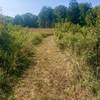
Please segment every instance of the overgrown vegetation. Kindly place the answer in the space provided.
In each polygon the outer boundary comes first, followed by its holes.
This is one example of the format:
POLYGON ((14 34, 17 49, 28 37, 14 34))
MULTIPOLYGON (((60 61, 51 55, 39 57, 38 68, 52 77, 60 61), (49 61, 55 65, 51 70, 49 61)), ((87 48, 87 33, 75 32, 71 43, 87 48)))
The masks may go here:
MULTIPOLYGON (((78 76, 82 76, 81 77, 78 81, 80 82, 81 79, 82 84, 81 84, 82 86, 85 81, 86 83, 85 88, 87 88, 87 90, 90 86, 90 89, 92 92, 94 96, 95 94, 96 100, 99 100, 100 98, 100 93, 99 95, 100 87, 99 89, 100 85, 99 83, 100 79, 100 28, 99 30, 100 26, 100 7, 96 7, 92 9, 87 13, 91 15, 86 15, 85 20, 87 24, 88 25, 81 26, 78 24, 74 24, 71 22, 64 23, 60 23, 56 24, 55 32, 56 40, 57 43, 60 48, 63 49, 71 50, 71 53, 77 56, 79 56, 81 63, 80 65, 79 63, 79 68, 76 70, 80 70, 78 76), (89 75, 89 77, 87 79, 84 75, 84 73, 89 75), (88 69, 84 71, 83 69, 88 69), (84 67, 84 62, 85 64, 85 66, 84 67), (91 19, 91 20, 88 19, 92 18, 91 19), (90 85, 91 83, 91 87, 90 85), (82 68, 83 67, 85 68, 82 68)), ((79 82, 78 84, 80 84, 79 82)))
POLYGON ((34 61, 34 51, 35 51, 34 49, 35 45, 39 44, 42 40, 43 36, 44 37, 43 33, 39 32, 41 33, 35 33, 31 31, 29 30, 31 29, 26 28, 22 28, 17 26, 5 25, 1 24, 0 27, 0 97, 3 96, 3 97, 7 97, 7 96, 11 90, 13 85, 12 83, 22 74, 25 69, 31 65, 34 61))

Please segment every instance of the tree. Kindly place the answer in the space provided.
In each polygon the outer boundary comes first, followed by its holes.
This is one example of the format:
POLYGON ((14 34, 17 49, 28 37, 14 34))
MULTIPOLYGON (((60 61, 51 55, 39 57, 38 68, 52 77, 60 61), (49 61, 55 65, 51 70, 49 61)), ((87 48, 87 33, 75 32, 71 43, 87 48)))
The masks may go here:
POLYGON ((100 25, 99 21, 100 23, 100 6, 95 6, 97 7, 93 8, 87 12, 86 18, 86 22, 88 26, 97 26, 95 25, 99 26, 97 24, 99 23, 100 25))
POLYGON ((71 0, 70 4, 69 2, 68 15, 68 21, 70 21, 75 24, 79 23, 80 11, 78 3, 76 0, 71 0))
POLYGON ((0 8, 0 24, 4 24, 4 17, 2 13, 2 8, 0 8))
POLYGON ((43 7, 38 16, 38 20, 40 28, 41 27, 48 28, 48 27, 52 27, 54 23, 54 16, 53 9, 49 7, 43 7))
POLYGON ((26 27, 38 27, 38 17, 35 15, 30 14, 32 13, 25 13, 27 14, 20 15, 16 15, 13 22, 14 22, 15 25, 20 25, 26 27))
POLYGON ((54 13, 56 18, 56 22, 59 21, 65 21, 67 17, 67 7, 63 6, 64 5, 60 5, 58 6, 54 9, 54 13))
POLYGON ((23 25, 29 27, 37 27, 38 25, 37 20, 37 16, 30 14, 32 13, 27 13, 23 15, 22 14, 23 21, 23 25))
POLYGON ((14 24, 17 25, 22 25, 23 27, 23 20, 22 16, 18 15, 16 15, 13 21, 14 24))
POLYGON ((96 24, 98 24, 99 23, 100 25, 100 6, 96 6, 93 10, 96 16, 96 24))
POLYGON ((13 22, 13 17, 8 16, 4 16, 5 23, 8 24, 12 24, 13 22))
POLYGON ((88 11, 92 8, 91 3, 81 3, 79 4, 80 12, 80 24, 81 26, 86 25, 86 23, 85 18, 88 11))

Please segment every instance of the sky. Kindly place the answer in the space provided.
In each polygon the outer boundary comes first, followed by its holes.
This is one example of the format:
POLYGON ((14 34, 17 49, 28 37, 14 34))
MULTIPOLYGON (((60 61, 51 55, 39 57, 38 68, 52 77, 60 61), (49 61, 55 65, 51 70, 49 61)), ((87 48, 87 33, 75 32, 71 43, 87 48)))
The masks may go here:
MULTIPOLYGON (((23 14, 29 12, 33 14, 36 14, 37 15, 40 11, 43 6, 49 6, 53 8, 56 6, 61 5, 69 6, 68 5, 70 0, 0 0, 0 9, 2 9, 2 13, 5 15, 8 15, 13 17, 17 14, 23 14)), ((91 2, 93 6, 100 5, 100 0, 76 0, 79 2, 91 2)))

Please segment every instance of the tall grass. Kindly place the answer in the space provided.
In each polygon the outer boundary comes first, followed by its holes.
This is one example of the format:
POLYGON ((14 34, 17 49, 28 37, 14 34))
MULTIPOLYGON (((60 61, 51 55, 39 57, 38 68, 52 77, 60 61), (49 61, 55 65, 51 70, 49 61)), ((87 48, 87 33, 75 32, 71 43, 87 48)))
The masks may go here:
POLYGON ((0 25, 0 96, 7 97, 7 93, 8 95, 12 88, 12 84, 14 80, 15 81, 17 78, 18 77, 22 74, 24 70, 30 66, 34 61, 34 49, 35 45, 39 44, 42 40, 43 36, 43 32, 42 34, 40 33, 35 33, 29 29, 28 28, 24 28, 17 26, 4 25, 0 25))
MULTIPOLYGON (((59 47, 60 48, 62 49, 71 51, 72 55, 75 55, 72 57, 76 57, 77 56, 79 60, 79 62, 81 62, 78 67, 75 73, 79 76, 81 76, 80 80, 82 81, 79 81, 83 84, 80 85, 85 84, 85 87, 90 89, 93 93, 94 94, 98 95, 98 98, 100 98, 98 92, 99 90, 100 92, 100 82, 99 84, 100 78, 100 34, 99 27, 90 27, 86 26, 82 27, 78 25, 75 25, 71 23, 58 23, 55 28, 55 35, 56 41, 59 47)), ((81 83, 77 83, 79 84, 81 83)), ((77 78, 76 79, 77 81, 77 78)))
POLYGON ((72 52, 78 55, 79 55, 88 61, 88 63, 89 63, 94 66, 95 66, 95 67, 100 65, 99 63, 100 59, 100 51, 99 53, 100 49, 100 32, 98 35, 97 28, 93 27, 86 27, 88 26, 80 27, 79 25, 75 25, 71 23, 65 23, 63 24, 57 24, 56 27, 55 32, 56 40, 58 44, 59 47, 63 49, 64 48, 72 50, 72 52))

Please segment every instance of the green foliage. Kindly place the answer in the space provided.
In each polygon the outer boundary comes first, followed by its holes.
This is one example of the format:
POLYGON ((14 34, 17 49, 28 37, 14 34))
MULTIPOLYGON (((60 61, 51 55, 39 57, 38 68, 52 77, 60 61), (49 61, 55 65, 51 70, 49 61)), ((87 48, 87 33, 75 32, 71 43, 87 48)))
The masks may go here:
POLYGON ((73 21, 65 23, 60 23, 56 24, 55 29, 55 35, 56 41, 58 45, 61 49, 70 50, 71 50, 71 52, 74 56, 72 57, 78 56, 80 60, 78 60, 82 63, 78 66, 80 67, 74 72, 79 75, 78 76, 78 77, 81 76, 81 79, 79 80, 78 79, 78 84, 80 84, 85 88, 93 93, 93 97, 94 97, 98 100, 100 99, 100 65, 100 6, 94 7, 96 8, 91 8, 89 5, 85 4, 81 4, 79 5, 81 13, 80 20, 80 22, 77 22, 81 25, 70 23, 73 22, 73 21), (77 71, 81 70, 80 71, 80 72, 77 71), (79 82, 81 80, 81 83, 79 82))
MULTIPOLYGON (((98 40, 98 38, 100 35, 100 33, 97 32, 97 28, 93 27, 80 27, 79 25, 75 25, 71 23, 66 23, 62 24, 63 23, 59 24, 56 25, 55 34, 57 42, 60 48, 69 48, 75 53, 81 56, 85 59, 87 60, 87 62, 93 66, 95 66, 95 69, 97 68, 96 67, 99 63, 100 57, 99 59, 100 51, 99 53, 100 48, 99 50, 100 46, 100 40, 98 40)), ((93 70, 95 71, 97 70, 95 70, 93 70)))
POLYGON ((68 13, 67 9, 68 8, 62 5, 57 6, 54 10, 54 13, 56 22, 65 21, 66 21, 67 15, 67 11, 68 13))
POLYGON ((30 27, 34 27, 34 28, 38 27, 38 17, 35 15, 30 14, 32 13, 27 13, 23 15, 22 16, 23 20, 23 24, 21 25, 25 25, 23 26, 27 27, 25 26, 30 27))
POLYGON ((13 24, 13 17, 8 16, 4 16, 4 20, 6 24, 13 24))
POLYGON ((26 13, 21 15, 17 15, 13 18, 9 16, 3 16, 1 13, 0 17, 0 21, 3 22, 5 22, 7 24, 11 24, 18 25, 26 27, 35 27, 33 28, 41 27, 46 28, 50 27, 54 27, 55 24, 59 22, 70 22, 76 24, 80 24, 81 26, 88 25, 88 26, 95 25, 96 21, 97 15, 100 15, 100 7, 98 6, 94 8, 93 9, 91 3, 78 3, 77 0, 70 0, 69 6, 67 7, 63 5, 59 5, 53 9, 54 8, 48 7, 43 7, 39 13, 38 16, 34 15, 30 13, 26 13))
POLYGON ((33 28, 38 27, 38 23, 37 20, 38 20, 37 16, 33 15, 30 13, 25 13, 27 14, 20 15, 16 15, 14 19, 13 20, 13 24, 18 25, 20 25, 26 27, 35 27, 33 28))
POLYGON ((13 21, 14 24, 19 25, 23 25, 23 20, 22 16, 18 15, 16 15, 13 21))
POLYGON ((7 25, 9 26, 5 25, 0 25, 0 95, 6 97, 4 96, 8 96, 8 93, 10 93, 12 88, 12 84, 11 83, 15 80, 22 74, 24 70, 30 66, 34 61, 34 49, 35 45, 39 44, 42 40, 43 36, 39 33, 37 34, 31 31, 30 29, 26 28, 19 27, 15 26, 7 25))
POLYGON ((38 18, 39 26, 45 28, 52 27, 54 23, 54 18, 53 9, 49 7, 43 7, 38 16, 38 18))
POLYGON ((74 23, 75 24, 79 23, 80 11, 78 2, 75 0, 71 0, 69 6, 68 10, 69 9, 68 13, 69 11, 68 17, 68 21, 70 21, 74 23))
MULTIPOLYGON (((56 41, 58 45, 61 49, 70 50, 71 50, 72 55, 77 56, 78 56, 80 60, 79 60, 80 62, 82 58, 82 62, 79 66, 79 67, 75 73, 78 74, 78 77, 81 76, 81 79, 79 80, 78 79, 78 84, 80 84, 92 92, 90 93, 93 93, 94 97, 99 98, 100 98, 99 92, 100 90, 100 81, 99 83, 100 79, 100 32, 99 27, 86 27, 88 26, 80 27, 82 26, 75 24, 77 25, 70 23, 58 23, 55 28, 55 35, 56 41), (82 63, 85 62, 85 65, 82 63), (76 72, 78 71, 80 70, 80 72, 76 72), (79 82, 81 80, 81 83, 79 82), (85 68, 85 72, 84 70, 85 68)), ((98 22, 97 26, 99 26, 100 25, 98 22)))
POLYGON ((92 26, 96 24, 96 16, 93 11, 94 10, 89 10, 87 13, 86 19, 86 23, 88 26, 92 26))
POLYGON ((86 20, 85 19, 87 15, 87 13, 91 8, 92 10, 91 4, 87 3, 81 3, 79 4, 80 14, 80 22, 79 22, 81 26, 86 25, 86 20))
POLYGON ((96 26, 100 19, 100 6, 98 6, 94 8, 89 10, 86 15, 85 20, 87 25, 90 26, 96 26))

